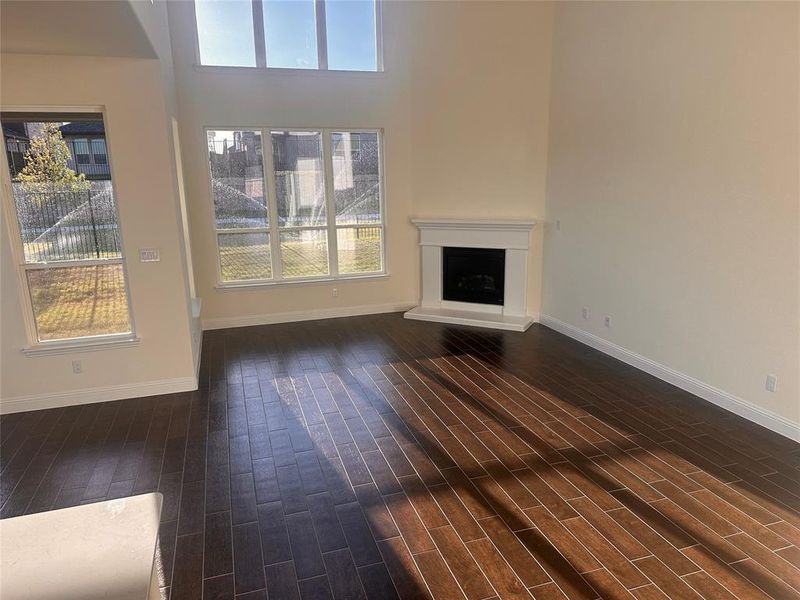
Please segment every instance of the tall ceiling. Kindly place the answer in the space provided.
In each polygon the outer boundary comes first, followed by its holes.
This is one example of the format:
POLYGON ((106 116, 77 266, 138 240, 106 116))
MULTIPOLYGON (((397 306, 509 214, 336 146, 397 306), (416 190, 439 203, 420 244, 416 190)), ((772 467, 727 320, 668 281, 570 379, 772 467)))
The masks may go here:
POLYGON ((1 0, 0 5, 0 53, 10 53, 156 58, 156 54, 130 3, 126 0, 1 0))

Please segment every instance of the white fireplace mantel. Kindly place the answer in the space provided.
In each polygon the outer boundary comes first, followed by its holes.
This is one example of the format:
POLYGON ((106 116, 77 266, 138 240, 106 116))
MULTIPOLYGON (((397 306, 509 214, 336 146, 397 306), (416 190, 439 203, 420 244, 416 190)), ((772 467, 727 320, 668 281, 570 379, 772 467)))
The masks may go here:
POLYGON ((526 313, 528 279, 528 256, 530 244, 530 232, 536 224, 536 220, 491 220, 435 219, 421 218, 410 220, 419 229, 422 260, 422 291, 420 305, 404 314, 405 318, 518 331, 525 331, 534 320, 526 313), (505 250, 505 282, 503 306, 446 301, 442 297, 442 247, 492 248, 505 250))

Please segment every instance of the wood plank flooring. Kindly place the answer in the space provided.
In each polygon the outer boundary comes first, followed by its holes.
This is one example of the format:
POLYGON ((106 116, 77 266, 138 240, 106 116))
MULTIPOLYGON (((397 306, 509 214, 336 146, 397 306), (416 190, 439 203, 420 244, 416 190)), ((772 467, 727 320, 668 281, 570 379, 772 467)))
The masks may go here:
POLYGON ((159 559, 163 597, 172 599, 463 598, 638 598, 800 598, 800 446, 538 325, 521 335, 409 321, 394 314, 206 332, 204 339, 200 389, 196 392, 7 415, 0 418, 0 516, 7 517, 159 490, 164 496, 159 559))

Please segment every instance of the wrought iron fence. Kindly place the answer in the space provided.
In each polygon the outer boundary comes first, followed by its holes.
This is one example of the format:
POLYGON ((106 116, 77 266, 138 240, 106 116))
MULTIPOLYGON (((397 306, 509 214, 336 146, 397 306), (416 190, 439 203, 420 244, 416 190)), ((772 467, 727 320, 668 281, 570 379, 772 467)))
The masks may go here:
POLYGON ((63 189, 27 186, 22 184, 14 183, 14 195, 26 262, 43 262, 100 258, 115 258, 121 256, 121 245, 111 182, 94 182, 89 189, 63 189))

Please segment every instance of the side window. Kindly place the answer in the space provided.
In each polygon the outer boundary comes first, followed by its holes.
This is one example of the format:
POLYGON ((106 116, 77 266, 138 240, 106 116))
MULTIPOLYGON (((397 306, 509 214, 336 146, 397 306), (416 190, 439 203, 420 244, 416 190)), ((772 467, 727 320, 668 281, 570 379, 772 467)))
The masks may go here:
POLYGON ((19 248, 19 263, 33 325, 31 333, 34 343, 132 334, 129 299, 113 184, 109 168, 95 174, 78 172, 79 165, 90 163, 90 152, 95 152, 95 141, 106 157, 103 118, 98 114, 78 115, 3 113, 1 121, 10 173, 16 224, 11 224, 12 238, 19 248), (89 127, 100 133, 90 147, 88 138, 74 139, 72 155, 64 134, 71 126, 89 127))

